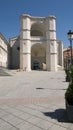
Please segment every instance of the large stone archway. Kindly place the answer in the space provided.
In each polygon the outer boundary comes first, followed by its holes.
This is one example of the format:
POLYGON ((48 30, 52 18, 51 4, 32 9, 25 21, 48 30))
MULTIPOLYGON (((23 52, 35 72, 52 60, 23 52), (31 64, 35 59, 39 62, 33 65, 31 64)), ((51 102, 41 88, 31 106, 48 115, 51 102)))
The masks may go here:
POLYGON ((21 32, 20 30, 20 68, 26 71, 31 71, 31 67, 32 69, 34 68, 38 68, 43 69, 42 64, 45 66, 47 71, 57 71, 57 48, 56 31, 56 18, 55 16, 43 17, 33 17, 29 15, 23 14, 25 15, 21 15, 20 20, 21 21, 20 28, 21 32), (45 44, 45 48, 47 49, 44 49, 43 44, 45 44), (38 61, 36 64, 34 60, 37 60, 38 61), (34 66, 38 66, 39 67, 34 67, 34 66), (37 45, 36 47, 36 43, 38 43, 37 45), (40 65, 35 65, 38 64, 40 65))
POLYGON ((34 44, 31 48, 31 69, 34 70, 42 70, 47 69, 43 66, 45 65, 46 67, 46 50, 44 46, 38 43, 36 44, 34 44))

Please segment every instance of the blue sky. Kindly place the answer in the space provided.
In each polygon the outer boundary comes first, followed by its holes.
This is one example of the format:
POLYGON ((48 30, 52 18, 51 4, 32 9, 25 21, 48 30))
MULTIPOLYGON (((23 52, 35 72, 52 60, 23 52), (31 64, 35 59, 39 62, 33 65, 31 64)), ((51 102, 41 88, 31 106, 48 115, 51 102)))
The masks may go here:
POLYGON ((28 14, 34 16, 38 16, 45 17, 51 15, 55 15, 56 17, 57 34, 57 38, 58 40, 62 40, 63 42, 65 47, 68 46, 69 46, 69 42, 67 37, 67 33, 70 29, 71 30, 73 31, 73 0, 0 0, 0 32, 4 35, 7 40, 9 40, 10 37, 13 37, 20 34, 20 23, 19 16, 22 14, 28 14))

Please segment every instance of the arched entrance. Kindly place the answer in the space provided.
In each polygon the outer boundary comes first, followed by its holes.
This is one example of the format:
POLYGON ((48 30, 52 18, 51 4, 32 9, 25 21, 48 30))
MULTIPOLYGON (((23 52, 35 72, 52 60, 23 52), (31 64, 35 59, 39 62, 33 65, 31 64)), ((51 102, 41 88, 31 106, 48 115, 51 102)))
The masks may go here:
POLYGON ((40 64, 38 60, 34 60, 33 63, 33 70, 39 70, 40 68, 40 64))
POLYGON ((31 49, 31 69, 34 70, 43 70, 44 68, 43 69, 43 64, 46 64, 46 50, 44 46, 38 43, 36 44, 34 44, 31 49))

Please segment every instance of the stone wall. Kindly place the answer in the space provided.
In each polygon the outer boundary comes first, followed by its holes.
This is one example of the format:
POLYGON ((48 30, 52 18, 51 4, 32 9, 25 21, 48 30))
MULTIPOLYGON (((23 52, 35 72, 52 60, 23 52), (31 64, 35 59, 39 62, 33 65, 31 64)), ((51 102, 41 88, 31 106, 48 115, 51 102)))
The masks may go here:
POLYGON ((20 38, 18 37, 13 37, 15 38, 11 38, 10 41, 10 68, 13 69, 19 69, 20 61, 20 38))
POLYGON ((8 66, 8 42, 7 41, 1 33, 0 34, 0 68, 7 68, 8 66))

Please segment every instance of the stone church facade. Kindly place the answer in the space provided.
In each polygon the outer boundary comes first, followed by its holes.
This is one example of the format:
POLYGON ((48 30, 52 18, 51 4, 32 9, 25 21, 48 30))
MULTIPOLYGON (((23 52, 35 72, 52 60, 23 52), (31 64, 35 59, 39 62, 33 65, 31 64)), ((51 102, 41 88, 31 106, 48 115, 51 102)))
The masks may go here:
POLYGON ((16 37, 10 38, 9 43, 10 47, 9 48, 9 57, 8 64, 9 68, 14 69, 19 69, 19 68, 25 71, 38 70, 56 71, 60 68, 62 69, 63 67, 63 45, 62 41, 57 40, 56 37, 56 18, 55 16, 43 17, 33 17, 29 15, 24 14, 20 16, 20 35, 16 37))

